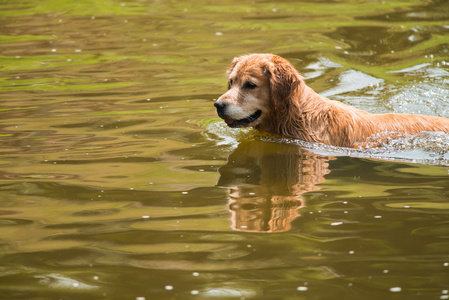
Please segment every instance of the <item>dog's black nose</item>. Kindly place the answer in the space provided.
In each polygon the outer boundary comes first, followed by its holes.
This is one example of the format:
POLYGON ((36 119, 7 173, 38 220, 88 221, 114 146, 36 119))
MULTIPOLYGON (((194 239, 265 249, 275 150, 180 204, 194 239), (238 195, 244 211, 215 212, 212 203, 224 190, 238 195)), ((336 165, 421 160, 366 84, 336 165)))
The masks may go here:
POLYGON ((214 104, 214 105, 217 109, 218 110, 223 110, 225 108, 226 104, 225 102, 217 101, 214 104))

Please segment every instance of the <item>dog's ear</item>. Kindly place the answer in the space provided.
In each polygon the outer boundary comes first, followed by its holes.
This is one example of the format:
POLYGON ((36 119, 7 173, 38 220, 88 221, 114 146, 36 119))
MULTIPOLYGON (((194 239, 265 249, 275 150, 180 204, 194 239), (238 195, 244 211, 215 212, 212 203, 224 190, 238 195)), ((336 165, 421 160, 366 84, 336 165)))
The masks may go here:
POLYGON ((271 98, 275 109, 284 108, 289 105, 288 101, 292 98, 292 94, 296 92, 298 87, 301 82, 301 76, 291 64, 286 60, 278 56, 273 56, 269 61, 266 66, 266 71, 269 73, 270 79, 271 98))
POLYGON ((295 68, 286 60, 278 56, 271 56, 267 63, 266 70, 269 74, 270 90, 273 113, 272 117, 268 118, 269 122, 268 126, 273 133, 293 137, 301 137, 301 133, 303 129, 303 117, 300 103, 301 99, 301 89, 304 85, 303 78, 295 68))

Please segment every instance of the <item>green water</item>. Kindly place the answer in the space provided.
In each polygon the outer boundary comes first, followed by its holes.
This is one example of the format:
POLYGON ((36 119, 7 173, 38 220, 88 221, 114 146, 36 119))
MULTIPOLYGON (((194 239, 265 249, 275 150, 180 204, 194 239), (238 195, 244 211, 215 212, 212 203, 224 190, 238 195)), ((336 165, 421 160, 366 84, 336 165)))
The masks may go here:
POLYGON ((82 0, 0 1, 0 299, 434 299, 449 299, 449 154, 429 151, 436 143, 387 156, 323 150, 319 145, 303 148, 297 144, 259 136, 250 130, 229 130, 215 114, 213 103, 226 89, 225 71, 233 56, 257 52, 278 54, 290 60, 308 79, 306 83, 323 95, 372 112, 405 112, 449 117, 449 6, 447 0, 359 1, 218 1, 82 0))

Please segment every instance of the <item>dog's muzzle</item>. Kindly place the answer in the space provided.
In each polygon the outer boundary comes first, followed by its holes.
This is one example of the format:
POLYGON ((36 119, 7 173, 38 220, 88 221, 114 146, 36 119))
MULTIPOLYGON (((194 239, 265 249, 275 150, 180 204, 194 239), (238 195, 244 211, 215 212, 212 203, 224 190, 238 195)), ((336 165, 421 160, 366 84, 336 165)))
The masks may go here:
POLYGON ((233 119, 226 115, 225 111, 227 106, 227 104, 223 102, 218 101, 213 104, 216 108, 218 116, 222 118, 228 126, 234 128, 251 126, 249 124, 255 121, 262 115, 262 111, 258 110, 249 116, 245 118, 237 120, 233 119))

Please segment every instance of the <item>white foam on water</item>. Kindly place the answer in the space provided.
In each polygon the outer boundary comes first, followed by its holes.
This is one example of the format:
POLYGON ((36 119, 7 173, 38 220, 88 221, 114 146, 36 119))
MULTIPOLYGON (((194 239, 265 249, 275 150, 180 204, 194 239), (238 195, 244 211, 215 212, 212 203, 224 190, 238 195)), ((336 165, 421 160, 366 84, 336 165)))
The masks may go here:
POLYGON ((279 143, 294 144, 317 154, 336 157, 345 156, 383 160, 389 160, 422 164, 429 165, 434 165, 449 166, 449 133, 439 132, 422 132, 415 135, 392 132, 386 132, 372 136, 363 143, 358 144, 361 149, 348 148, 333 146, 316 143, 305 142, 299 139, 283 138, 260 132, 251 128, 237 129, 230 128, 223 122, 219 122, 208 125, 204 134, 208 138, 216 141, 217 145, 228 145, 231 151, 236 148, 240 141, 247 140, 259 140, 268 142, 279 143))

